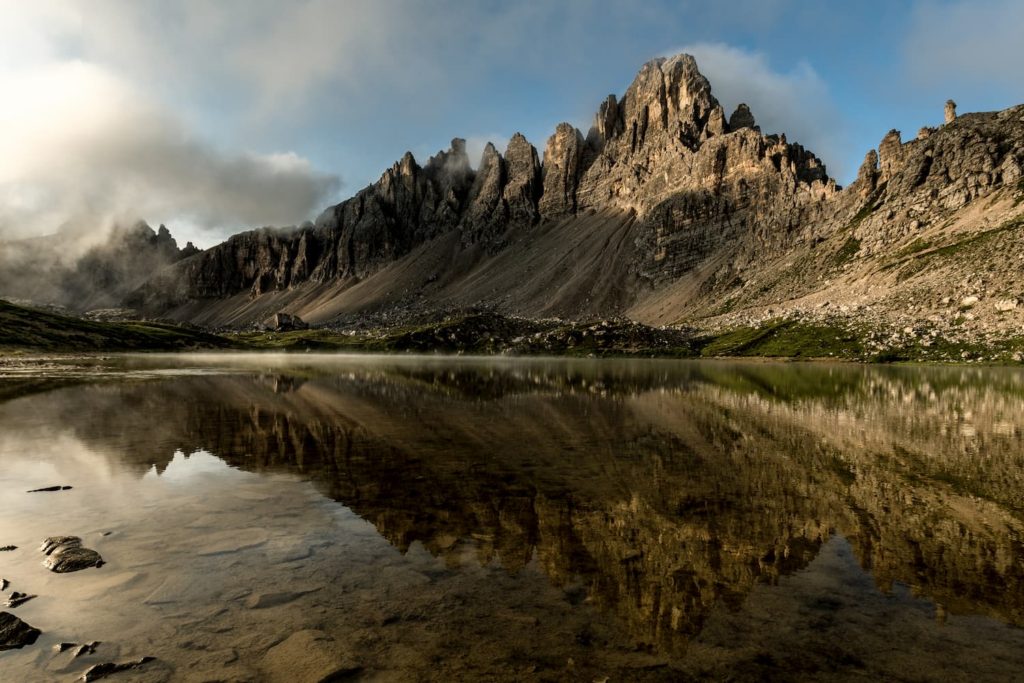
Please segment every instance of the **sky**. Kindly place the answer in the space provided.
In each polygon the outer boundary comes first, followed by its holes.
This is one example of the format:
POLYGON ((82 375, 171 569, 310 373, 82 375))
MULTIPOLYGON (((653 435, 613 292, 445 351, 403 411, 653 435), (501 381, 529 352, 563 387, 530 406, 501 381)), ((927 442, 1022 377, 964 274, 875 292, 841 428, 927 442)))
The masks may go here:
POLYGON ((375 180, 408 149, 422 162, 457 137, 466 138, 473 162, 489 140, 502 149, 513 132, 522 132, 541 151, 558 122, 569 121, 586 132, 598 105, 610 93, 621 95, 645 60, 682 51, 693 53, 728 115, 740 101, 748 102, 764 132, 781 132, 818 154, 841 184, 851 182, 864 155, 893 127, 911 139, 921 126, 941 123, 945 99, 955 98, 960 112, 1000 109, 1024 102, 1024 0, 927 0, 846 2, 781 0, 692 1, 492 0, 0 0, 0 240, 64 232, 98 239, 114 224, 138 220, 166 224, 179 239, 205 248, 240 230, 265 225, 297 225, 375 180))

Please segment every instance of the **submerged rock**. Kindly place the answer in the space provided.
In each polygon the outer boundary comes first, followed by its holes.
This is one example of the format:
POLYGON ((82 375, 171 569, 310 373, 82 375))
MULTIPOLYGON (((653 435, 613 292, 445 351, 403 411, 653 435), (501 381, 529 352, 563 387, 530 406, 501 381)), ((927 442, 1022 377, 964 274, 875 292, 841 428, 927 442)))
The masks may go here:
POLYGON ((349 653, 345 652, 344 646, 320 630, 304 630, 295 633, 280 643, 269 649, 263 658, 260 667, 266 680, 271 682, 310 683, 328 680, 339 680, 343 677, 355 674, 362 668, 349 653))
POLYGON ((91 567, 101 567, 105 562, 97 551, 82 547, 80 538, 73 536, 48 537, 43 543, 40 549, 48 557, 42 564, 47 568, 56 573, 65 573, 77 571, 91 567))
POLYGON ((51 492, 67 490, 71 490, 73 487, 69 485, 55 485, 26 491, 29 493, 40 492, 51 492))
POLYGON ((19 592, 14 590, 5 602, 4 605, 9 608, 14 608, 38 596, 19 592))
POLYGON ((99 680, 116 673, 136 669, 147 663, 155 660, 155 657, 146 656, 136 660, 120 663, 109 662, 97 664, 91 667, 81 676, 79 680, 87 683, 93 681, 99 680))
POLYGON ((41 634, 40 630, 30 626, 12 614, 5 612, 0 612, 0 651, 20 648, 34 643, 41 634))

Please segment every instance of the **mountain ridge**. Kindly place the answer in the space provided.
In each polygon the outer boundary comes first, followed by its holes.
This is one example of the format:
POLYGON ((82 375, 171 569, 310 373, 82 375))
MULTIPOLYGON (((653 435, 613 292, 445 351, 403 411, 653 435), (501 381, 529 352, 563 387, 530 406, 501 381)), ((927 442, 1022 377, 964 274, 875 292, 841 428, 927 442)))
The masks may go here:
POLYGON ((590 319, 619 315, 650 325, 685 325, 714 331, 787 319, 870 324, 872 334, 900 336, 899 342, 928 343, 927 335, 981 344, 1024 334, 1024 272, 1006 255, 1024 252, 1019 225, 1024 214, 1024 105, 996 112, 955 115, 955 104, 947 102, 944 125, 924 128, 910 141, 893 129, 866 156, 854 183, 841 189, 814 154, 780 134, 762 133, 750 108, 742 104, 728 117, 690 55, 648 61, 622 96, 610 95, 599 106, 587 134, 566 123, 558 124, 541 155, 523 135, 513 135, 503 155, 489 143, 475 171, 459 138, 421 166, 409 152, 354 197, 328 208, 312 223, 292 229, 267 228, 246 232, 162 269, 125 298, 142 313, 218 328, 245 328, 282 310, 320 326, 345 327, 370 321, 387 327, 415 317, 478 309, 527 318, 590 319))

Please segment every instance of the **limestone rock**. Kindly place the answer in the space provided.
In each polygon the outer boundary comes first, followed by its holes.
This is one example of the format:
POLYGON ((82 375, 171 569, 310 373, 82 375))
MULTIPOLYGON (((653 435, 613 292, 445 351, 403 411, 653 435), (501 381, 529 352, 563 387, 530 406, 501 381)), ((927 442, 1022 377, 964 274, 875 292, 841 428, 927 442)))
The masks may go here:
POLYGON ((308 324, 298 316, 282 312, 278 312, 263 322, 260 326, 262 329, 282 332, 308 329, 308 324))
POLYGON ((886 180, 894 175, 896 171, 902 164, 904 156, 903 151, 900 131, 892 128, 884 137, 880 143, 878 149, 878 153, 880 165, 881 179, 886 180))
POLYGON ((748 105, 744 103, 740 103, 732 114, 729 119, 729 130, 734 131, 744 128, 750 128, 759 130, 755 123, 755 119, 748 105))
POLYGON ((147 656, 139 659, 120 663, 107 662, 94 665, 87 669, 79 679, 84 683, 89 683, 106 678, 114 674, 138 669, 146 664, 155 660, 154 657, 147 656))
POLYGON ((72 536, 48 537, 43 543, 40 549, 47 557, 42 564, 47 568, 56 573, 66 573, 78 571, 92 567, 101 567, 104 563, 102 557, 94 550, 82 547, 80 538, 72 536))
POLYGON ((944 109, 944 120, 946 124, 952 123, 956 118, 956 103, 951 99, 946 101, 944 109))
POLYGON ((993 304, 997 312, 1008 312, 1014 310, 1018 307, 1018 300, 1014 298, 1000 299, 993 304))
POLYGON ((549 139, 545 150, 543 170, 543 194, 539 203, 539 211, 544 218, 556 218, 576 212, 576 191, 579 180, 584 143, 581 133, 569 123, 562 123, 557 126, 555 133, 549 139))
POLYGON ((0 651, 20 648, 34 643, 41 634, 40 630, 30 626, 12 614, 5 612, 0 612, 0 651))
POLYGON ((500 232, 507 224, 507 207, 503 199, 503 191, 506 181, 505 162, 492 143, 487 143, 478 168, 475 179, 469 193, 468 207, 462 222, 462 230, 474 240, 500 232))
POLYGON ((272 683, 318 683, 355 674, 362 668, 354 657, 344 649, 342 645, 321 630, 304 630, 294 633, 285 640, 269 649, 261 661, 260 668, 266 680, 272 683))
POLYGON ((539 217, 538 204, 543 188, 541 165, 536 148, 520 133, 515 133, 509 141, 504 158, 507 175, 507 182, 503 191, 503 199, 506 205, 510 222, 517 224, 533 224, 539 217))

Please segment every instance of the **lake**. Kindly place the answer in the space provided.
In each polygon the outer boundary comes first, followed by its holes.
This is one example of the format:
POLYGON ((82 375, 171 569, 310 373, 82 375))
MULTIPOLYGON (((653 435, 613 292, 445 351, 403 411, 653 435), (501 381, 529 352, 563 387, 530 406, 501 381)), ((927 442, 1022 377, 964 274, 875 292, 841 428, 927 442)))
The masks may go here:
POLYGON ((266 355, 137 355, 0 365, 0 547, 0 576, 35 598, 7 611, 43 633, 31 646, 0 652, 0 681, 73 680, 96 663, 155 659, 114 677, 132 681, 509 680, 1010 680, 1024 675, 1024 373, 1014 369, 688 361, 266 355), (44 537, 74 535, 104 559, 105 565, 57 575, 42 567, 44 537), (96 642, 94 653, 56 652, 54 646, 96 642), (56 485, 69 490, 27 492, 56 485))

